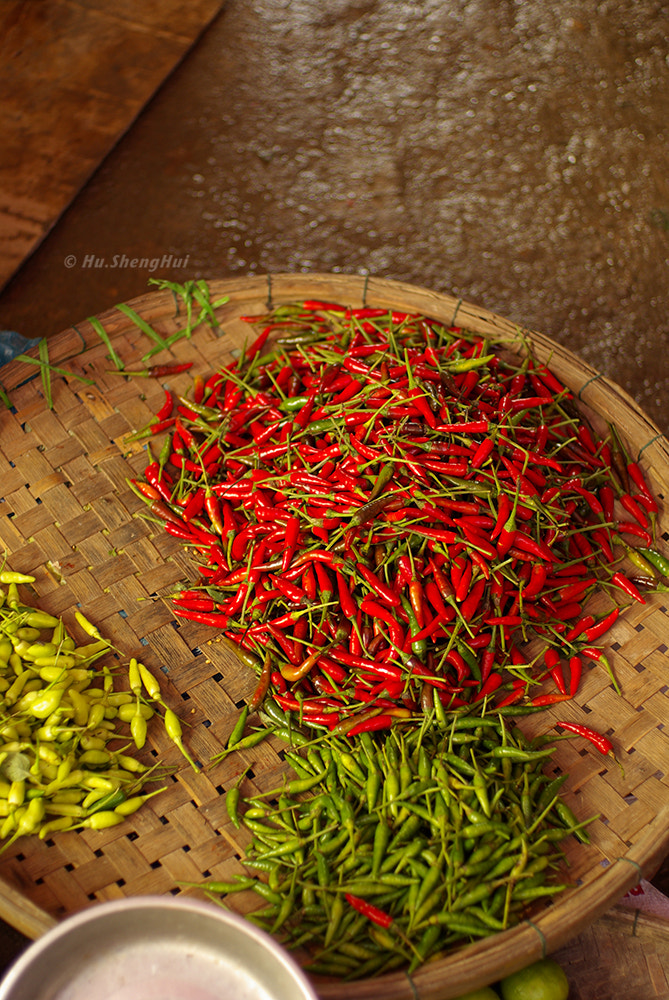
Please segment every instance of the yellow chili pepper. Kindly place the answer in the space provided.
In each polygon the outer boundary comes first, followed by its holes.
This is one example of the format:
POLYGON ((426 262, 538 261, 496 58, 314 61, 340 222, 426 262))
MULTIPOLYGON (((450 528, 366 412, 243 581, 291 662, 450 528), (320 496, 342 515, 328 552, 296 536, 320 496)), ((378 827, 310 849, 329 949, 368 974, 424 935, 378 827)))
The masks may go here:
POLYGON ((89 635, 95 639, 104 641, 96 626, 91 623, 80 611, 75 610, 75 618, 78 623, 85 633, 89 635))
POLYGON ((116 753, 115 756, 116 761, 122 769, 130 773, 142 773, 148 770, 148 767, 133 757, 120 753, 116 753))
POLYGON ((129 686, 131 690, 136 697, 140 697, 142 693, 142 682, 139 670, 138 661, 134 657, 130 659, 128 667, 128 676, 129 686))
POLYGON ((145 721, 151 719, 155 713, 149 705, 139 702, 138 703, 124 704, 118 707, 118 715, 120 720, 129 724, 135 715, 141 715, 145 721))
POLYGON ((86 724, 88 729, 95 729, 104 721, 106 706, 99 702, 98 702, 91 705, 86 724))
POLYGON ((51 688, 44 691, 39 691, 33 692, 38 696, 31 700, 27 710, 32 716, 42 719, 46 719, 59 705, 63 695, 63 690, 55 688, 51 688))
POLYGON ((35 582, 35 578, 36 577, 18 572, 3 570, 0 573, 0 584, 26 584, 35 582))
POLYGON ((65 831, 73 828, 74 824, 71 817, 63 816, 57 819, 53 819, 48 821, 42 825, 38 833, 39 838, 43 840, 48 838, 52 833, 65 831))
POLYGON ((85 817, 86 812, 80 804, 72 803, 63 803, 49 802, 49 812, 59 816, 68 817, 76 819, 85 817))
POLYGON ((28 669, 24 669, 22 673, 18 676, 5 693, 4 698, 7 705, 14 705, 18 700, 21 695, 26 684, 29 680, 36 677, 35 671, 28 669))
POLYGON ((146 691, 150 698, 156 701, 160 702, 162 697, 159 683, 152 673, 145 665, 140 662, 137 665, 141 680, 146 691))
POLYGON ((98 830, 108 829, 125 821, 124 816, 112 810, 103 810, 93 814, 79 824, 82 827, 98 830))
POLYGON ((147 723, 145 718, 141 711, 142 705, 138 702, 134 713, 130 721, 130 729, 133 740, 137 749, 142 749, 146 742, 147 730, 147 723))
POLYGON ((166 734, 179 749, 182 754, 196 772, 200 770, 187 751, 183 743, 182 736, 182 729, 180 721, 178 717, 174 711, 168 708, 165 712, 164 722, 166 734))
POLYGON ((88 720, 89 714, 89 701, 85 696, 74 688, 68 688, 67 695, 72 704, 74 711, 73 721, 76 726, 81 727, 85 726, 88 720))
POLYGON ((121 803, 115 807, 114 811, 123 816, 128 816, 135 812, 151 797, 165 790, 163 787, 145 794, 134 796, 121 803))
POLYGON ((22 805, 25 799, 26 789, 26 783, 24 779, 20 779, 11 782, 7 797, 10 808, 16 808, 22 805))
POLYGON ((92 749, 85 752, 79 756, 79 761, 85 768, 96 767, 102 768, 108 766, 112 758, 110 754, 107 750, 97 749, 92 749))

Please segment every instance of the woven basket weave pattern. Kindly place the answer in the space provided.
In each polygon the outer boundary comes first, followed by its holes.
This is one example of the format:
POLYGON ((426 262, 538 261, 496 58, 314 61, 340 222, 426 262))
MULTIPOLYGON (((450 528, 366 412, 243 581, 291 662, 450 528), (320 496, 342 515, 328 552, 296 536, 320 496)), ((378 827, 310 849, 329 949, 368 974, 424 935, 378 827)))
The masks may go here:
MULTIPOLYGON (((126 480, 140 475, 147 461, 145 441, 125 444, 126 435, 146 424, 163 402, 163 384, 185 394, 194 375, 214 372, 250 336, 250 327, 236 317, 264 312, 272 303, 310 298, 419 311, 488 335, 515 338, 515 324, 453 298, 395 282, 359 278, 283 275, 210 284, 212 299, 228 294, 230 302, 219 309, 220 330, 203 326, 157 361, 194 361, 191 371, 166 380, 127 379, 111 373, 107 349, 88 322, 61 334, 49 344, 50 361, 95 381, 90 387, 74 378, 53 379, 54 410, 46 408, 39 375, 24 382, 27 367, 13 362, 2 373, 16 412, 0 414, 0 544, 8 551, 10 568, 36 575, 34 603, 63 619, 76 636, 74 610, 78 607, 123 654, 119 665, 135 654, 159 677, 166 701, 182 718, 189 750, 205 767, 195 775, 158 726, 150 726, 145 762, 159 761, 178 770, 165 789, 123 825, 103 832, 62 833, 47 841, 18 841, 0 858, 0 875, 7 883, 3 916, 34 936, 52 921, 101 900, 136 894, 179 892, 178 883, 227 878, 243 870, 244 834, 231 826, 223 795, 246 767, 252 768, 241 790, 248 795, 275 787, 284 768, 278 739, 230 756, 213 768, 208 761, 223 748, 240 706, 256 680, 215 637, 211 629, 173 616, 165 596, 197 577, 195 565, 179 541, 137 515, 143 505, 126 480), (15 906, 15 892, 34 906, 28 921, 15 906), (60 583, 44 567, 49 560, 63 576, 60 583)), ((551 767, 570 773, 564 797, 578 816, 600 815, 590 828, 592 844, 588 849, 571 838, 565 843, 570 877, 579 883, 529 922, 419 970, 410 984, 403 972, 347 987, 347 997, 447 998, 490 978, 489 972, 512 969, 564 943, 658 865, 669 847, 669 742, 663 723, 669 716, 666 649, 669 638, 669 601, 659 594, 625 611, 606 640, 624 696, 618 697, 601 667, 588 669, 576 701, 526 721, 528 733, 546 732, 558 717, 585 722, 613 737, 622 767, 573 741, 561 741, 551 767)), ((587 407, 595 423, 613 419, 640 460, 660 501, 669 481, 669 451, 666 440, 622 391, 548 339, 532 332, 527 338, 587 407)), ((126 315, 115 309, 99 317, 127 368, 141 368, 148 339, 126 315)), ((134 309, 165 336, 181 328, 184 321, 171 294, 157 291, 130 303, 134 309)), ((321 996, 337 997, 338 985, 319 983, 321 996)), ((242 894, 229 900, 236 910, 255 903, 242 894)), ((668 522, 660 513, 660 540, 668 522)))

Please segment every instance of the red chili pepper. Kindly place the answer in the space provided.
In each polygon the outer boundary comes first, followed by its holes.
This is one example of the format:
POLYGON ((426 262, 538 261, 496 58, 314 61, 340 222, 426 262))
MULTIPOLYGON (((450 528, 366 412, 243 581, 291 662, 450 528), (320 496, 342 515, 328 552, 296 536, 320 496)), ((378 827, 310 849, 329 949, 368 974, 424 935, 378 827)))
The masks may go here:
POLYGON ((570 700, 571 695, 558 692, 552 692, 547 694, 539 695, 530 700, 531 705, 535 707, 546 707, 563 701, 570 700))
POLYGON ((128 435, 125 439, 128 442, 142 439, 147 437, 154 436, 174 426, 176 419, 175 417, 169 417, 149 425, 144 429, 128 435))
POLYGON ((355 718, 347 720, 347 726, 343 731, 350 737, 354 737, 362 733, 378 731, 384 729, 390 728, 395 720, 394 717, 388 714, 376 714, 358 722, 353 721, 355 718))
POLYGON ((181 617, 203 624, 222 629, 227 628, 230 618, 228 614, 223 613, 195 611, 184 608, 175 608, 175 614, 181 617))
POLYGON ((285 579, 270 573, 269 578, 277 589, 293 603, 301 603, 306 599, 306 595, 303 589, 285 579))
POLYGON ((591 615, 587 615, 580 619, 565 635, 565 641, 570 642, 585 632, 589 628, 595 624, 595 618, 591 615))
POLYGON ((490 673, 487 679, 478 692, 474 697, 474 702, 477 702, 482 699, 489 696, 501 687, 503 679, 500 673, 494 671, 490 673))
POLYGON ((155 486, 150 483, 146 483, 133 479, 128 479, 127 481, 134 491, 139 494, 144 498, 151 500, 160 500, 163 496, 161 492, 155 486))
POLYGON ((523 623, 523 617, 520 615, 502 615, 500 616, 486 616, 484 620, 487 625, 501 625, 499 626, 508 625, 519 625, 523 623))
POLYGON ((588 559, 593 556, 593 550, 588 541, 581 532, 577 532, 569 537, 570 549, 573 545, 575 551, 575 555, 588 559))
POLYGON ((412 609, 419 629, 422 629, 425 623, 424 592, 421 582, 417 579, 412 579, 409 585, 409 597, 412 609))
POLYGON ((345 580, 342 574, 337 569, 336 577, 339 601, 343 612, 346 617, 351 619, 355 616, 358 609, 345 580))
POLYGON ((401 625, 389 610, 371 599, 365 598, 359 608, 362 612, 385 623, 388 627, 391 641, 397 646, 401 648, 405 640, 405 631, 401 625))
POLYGON ((590 429, 587 424, 581 423, 577 431, 577 436, 580 442, 593 457, 597 451, 597 447, 592 436, 590 429))
POLYGON ((164 403, 156 413, 155 417, 158 423, 166 420, 172 415, 174 404, 174 398, 170 390, 168 388, 165 392, 165 396, 164 403))
POLYGON ((498 509, 495 527, 490 536, 493 540, 499 536, 504 528, 506 522, 513 509, 513 503, 506 493, 501 493, 498 498, 498 509))
POLYGON ((477 526, 461 517, 457 522, 460 527, 465 538, 480 554, 490 560, 496 559, 498 553, 495 547, 477 526))
POLYGON ((494 448, 494 443, 492 438, 486 438, 479 443, 470 461, 470 467, 476 469, 480 468, 491 454, 494 448))
POLYGON ((545 664, 556 686, 561 694, 567 694, 567 689, 561 667, 559 656, 555 649, 550 647, 545 651, 544 658, 545 664))
POLYGON ((479 608, 486 584, 485 578, 479 578, 472 586, 464 601, 460 604, 460 614, 465 621, 471 621, 479 608))
POLYGON ((523 589, 523 594, 524 598, 529 598, 537 596, 541 592, 545 585, 548 573, 547 567, 541 562, 536 562, 532 565, 530 577, 526 585, 523 589))
POLYGON ((482 684, 485 684, 492 671, 495 661, 495 657, 496 653, 494 644, 485 649, 481 656, 480 671, 481 676, 480 679, 482 684))
POLYGON ((176 610, 180 608, 193 611, 208 612, 216 611, 216 603, 210 598, 200 595, 198 596, 173 598, 173 602, 176 610))
POLYGON ((591 531, 591 538, 598 543, 607 561, 611 563, 616 559, 608 537, 608 529, 601 528, 591 531))
POLYGON ((453 531, 445 529, 426 527, 419 524, 415 524, 411 526, 413 533, 436 541, 440 541, 446 544, 453 544, 459 541, 458 535, 453 531))
POLYGON ((649 495, 641 493, 635 495, 636 502, 643 507, 648 513, 655 514, 659 513, 659 509, 657 504, 653 498, 649 495))
POLYGON ((611 576, 611 582, 616 586, 622 590, 636 601, 642 604, 646 604, 645 600, 636 587, 622 572, 618 571, 611 576))
POLYGON ((428 580, 425 584, 424 589, 425 595, 443 623, 451 621, 455 616, 455 609, 451 606, 447 607, 444 603, 439 589, 434 581, 428 580))
POLYGON ((638 488, 640 492, 650 497, 651 496, 650 489, 647 483, 638 463, 632 462, 627 463, 627 471, 630 478, 638 488))
POLYGON ((595 642, 611 628, 617 619, 620 613, 619 608, 616 607, 596 623, 585 629, 582 634, 585 641, 589 643, 595 642))
POLYGON ((614 518, 614 493, 612 488, 609 484, 604 484, 599 489, 599 498, 604 514, 605 520, 608 522, 612 522, 614 518))
POLYGON ((630 534, 641 539, 648 548, 652 545, 653 540, 649 532, 636 523, 627 521, 617 521, 617 529, 619 533, 626 534, 630 534))
POLYGON ((643 529, 647 529, 649 525, 649 521, 645 512, 630 494, 622 494, 619 498, 620 503, 624 508, 638 523, 643 529))
POLYGON ((388 604, 392 607, 398 606, 401 602, 399 595, 390 587, 378 578, 378 576, 362 563, 356 563, 356 569, 368 585, 388 604))
POLYGON ((300 520, 295 516, 290 516, 286 522, 284 542, 284 550, 282 556, 282 562, 281 567, 283 573, 287 570, 291 562, 296 549, 300 526, 300 520))
POLYGON ((594 647, 585 647, 580 650, 580 655, 584 656, 601 664, 606 670, 613 686, 617 694, 621 693, 620 688, 611 665, 601 649, 594 647))
POLYGON ((560 720, 555 724, 563 729, 576 735, 581 736, 589 741, 604 755, 613 755, 613 744, 607 737, 584 725, 567 721, 560 720))
POLYGON ((577 692, 579 687, 582 674, 582 662, 579 656, 572 656, 569 661, 570 676, 569 695, 573 698, 577 692))
POLYGON ((471 573, 471 565, 468 560, 466 554, 459 545, 458 551, 452 553, 450 569, 450 581, 454 595, 456 595, 463 575, 467 569, 471 573))
POLYGON ((513 704, 522 699, 525 695, 524 682, 515 680, 513 689, 505 696, 496 702, 496 708, 502 708, 513 704))
POLYGON ((393 917, 389 914, 381 910, 366 900, 348 893, 344 893, 347 901, 355 910, 368 918, 374 923, 383 928, 389 928, 393 923, 393 917))
POLYGON ((514 548, 520 549, 533 555, 537 558, 549 561, 555 561, 556 557, 546 544, 527 535, 522 531, 517 530, 514 534, 512 544, 514 548))
POLYGON ((182 511, 183 520, 187 522, 198 516, 202 511, 204 507, 204 490, 200 488, 192 493, 187 499, 182 511))
POLYGON ((518 397, 508 400, 507 404, 509 412, 516 413, 526 409, 531 409, 547 405, 547 400, 550 396, 549 392, 548 397, 545 395, 540 395, 532 397, 518 397))

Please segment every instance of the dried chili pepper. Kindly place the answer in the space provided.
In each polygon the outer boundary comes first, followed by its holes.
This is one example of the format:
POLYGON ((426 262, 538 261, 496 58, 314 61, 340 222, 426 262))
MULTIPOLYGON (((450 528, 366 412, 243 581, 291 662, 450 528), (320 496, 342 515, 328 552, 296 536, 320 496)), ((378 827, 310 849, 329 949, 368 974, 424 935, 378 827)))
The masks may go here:
POLYGON ((109 370, 106 374, 116 374, 135 377, 149 377, 156 378, 175 374, 189 370, 193 366, 193 362, 154 365, 142 370, 129 370, 125 369, 121 370, 109 370))

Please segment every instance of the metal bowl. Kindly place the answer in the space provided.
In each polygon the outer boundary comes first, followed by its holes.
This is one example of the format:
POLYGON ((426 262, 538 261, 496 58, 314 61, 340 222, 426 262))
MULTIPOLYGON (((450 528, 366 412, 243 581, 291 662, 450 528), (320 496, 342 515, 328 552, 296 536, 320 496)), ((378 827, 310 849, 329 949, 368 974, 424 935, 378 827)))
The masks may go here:
POLYGON ((0 1000, 187 1000, 317 1000, 317 996, 301 969, 277 942, 244 918, 210 903, 180 897, 144 896, 99 903, 64 920, 30 945, 15 961, 0 984, 0 1000))

